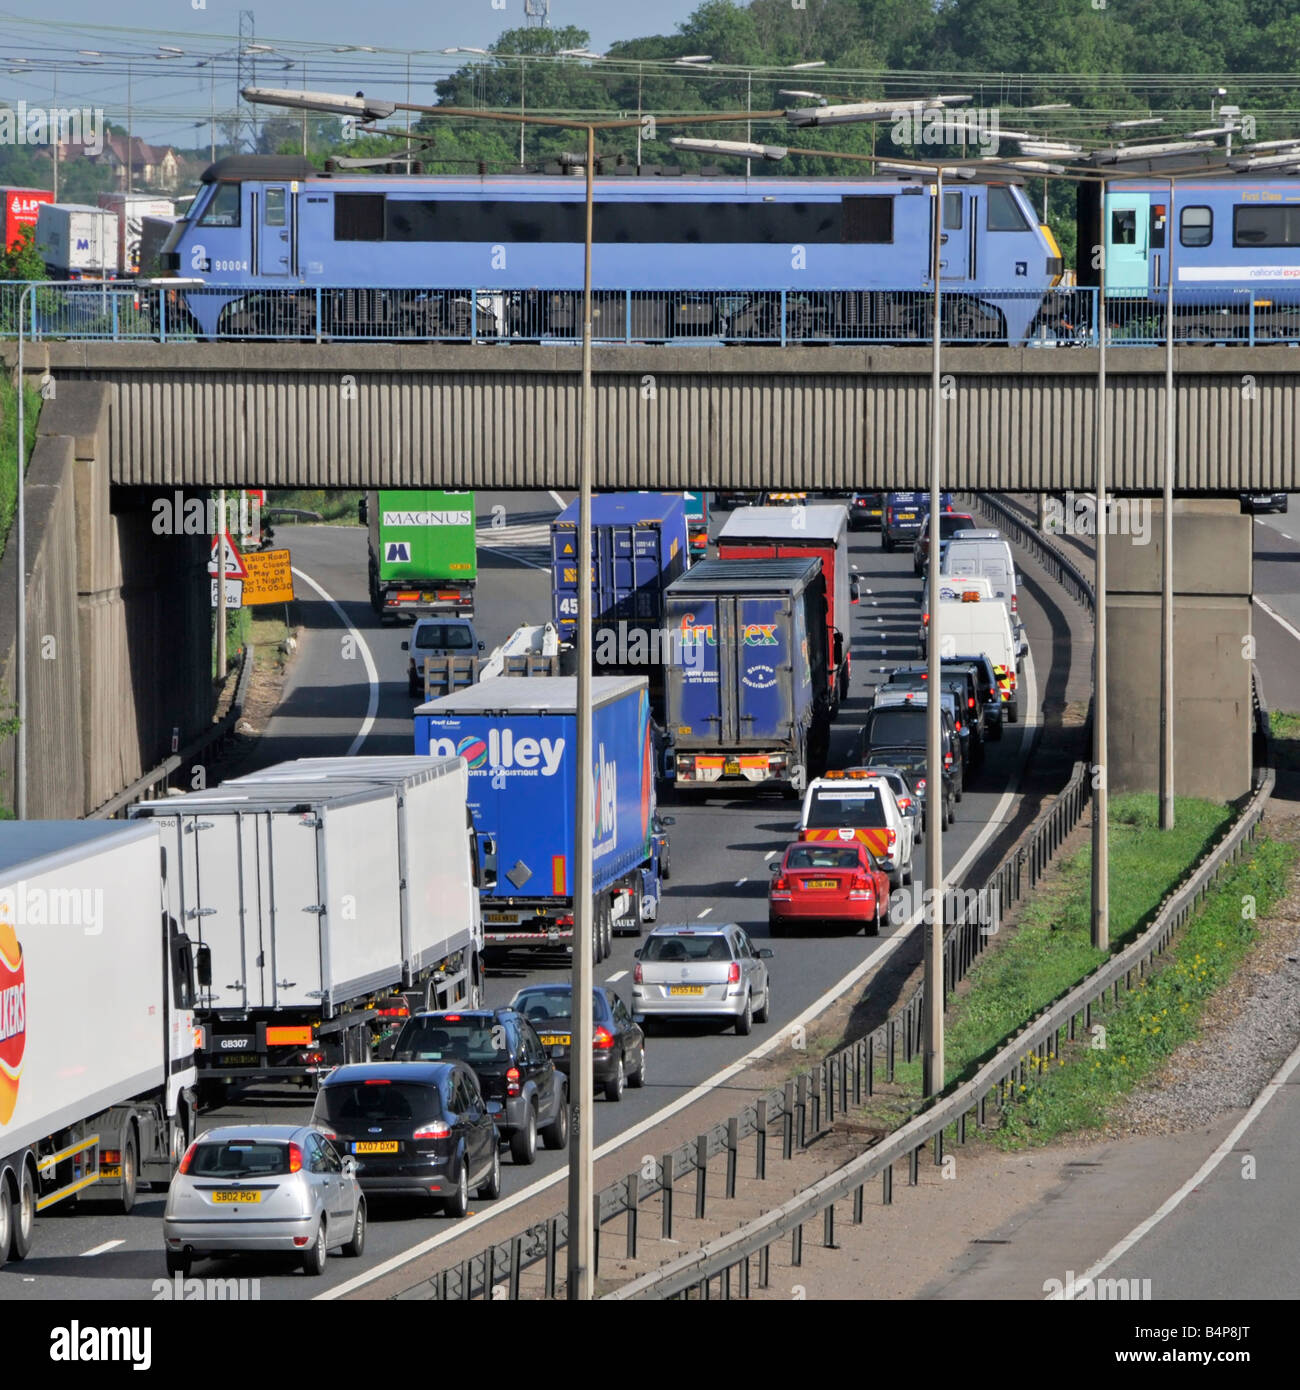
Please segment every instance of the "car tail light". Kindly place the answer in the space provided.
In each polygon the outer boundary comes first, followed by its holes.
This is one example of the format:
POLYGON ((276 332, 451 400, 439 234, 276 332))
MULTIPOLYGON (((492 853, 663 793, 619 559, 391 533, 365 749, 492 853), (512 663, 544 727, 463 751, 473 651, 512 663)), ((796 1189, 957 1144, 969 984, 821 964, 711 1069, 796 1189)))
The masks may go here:
POLYGON ((1011 612, 1013 613, 1017 612, 1018 606, 1018 596, 1014 590, 1011 595, 1011 612))
POLYGON ((872 888, 871 878, 867 875, 862 873, 856 873, 850 885, 851 891, 858 892, 867 891, 872 888))
POLYGON ((901 808, 908 811, 912 805, 912 801, 910 797, 898 798, 898 803, 901 808))
POLYGON ((456 1014, 448 1014, 444 1016, 447 1022, 457 1022, 461 1021, 461 1016, 456 1014))
POLYGON ((895 845, 896 839, 896 832, 890 828, 887 832, 887 843, 891 848, 895 845))
POLYGON ((520 1093, 520 1073, 517 1067, 510 1067, 506 1073, 507 1091, 507 1096, 518 1096, 520 1093))
POLYGON ((338 1141, 339 1137, 337 1133, 329 1129, 323 1127, 318 1130, 324 1137, 334 1142, 338 1141))
POLYGON ((404 1003, 378 1008, 377 1015, 382 1018, 386 1018, 399 1017, 404 1018, 409 1017, 409 1007, 404 1003))
POLYGON ((643 983, 643 972, 641 963, 637 962, 634 968, 633 975, 633 979, 634 983, 639 984, 643 983))
POLYGON ((441 1119, 427 1122, 413 1132, 413 1138, 427 1140, 447 1139, 451 1137, 451 1129, 447 1122, 441 1119))
POLYGON ((944 760, 945 768, 950 768, 952 764, 952 753, 945 753, 944 760))
POLYGON ((974 698, 968 696, 968 708, 974 708, 976 703, 974 698))
POLYGON ((918 778, 915 783, 915 786, 918 792, 924 791, 926 784, 926 778, 918 778))
POLYGON ((120 1164, 121 1160, 121 1154, 119 1150, 109 1149, 105 1149, 101 1151, 101 1162, 106 1165, 113 1165, 120 1164))
POLYGON ((289 1173, 295 1173, 300 1172, 303 1167, 303 1153, 301 1147, 294 1143, 288 1144, 288 1153, 289 1173))
POLYGON ((182 1174, 188 1174, 192 1162, 193 1156, 198 1146, 198 1139, 190 1144, 182 1157, 178 1166, 178 1171, 182 1174))
POLYGON ((308 1064, 321 1064, 324 1060, 324 1053, 317 1051, 304 1053, 304 1061, 308 1064))
POLYGON ((572 928, 574 925, 573 915, 562 915, 556 919, 556 925, 559 927, 568 927, 572 928))
POLYGON ((739 983, 741 976, 741 970, 738 962, 732 961, 729 966, 728 983, 739 983))
POLYGON ((368 1086, 383 1085, 390 1085, 391 1081, 387 1079, 367 1079, 364 1084, 368 1086))
POLYGON ((776 891, 788 892, 790 888, 790 882, 787 876, 783 874, 777 876, 773 884, 773 889, 776 891))
POLYGON ((615 1043, 614 1036, 603 1026, 598 1026, 595 1033, 594 1046, 596 1051, 607 1051, 614 1047, 615 1043))

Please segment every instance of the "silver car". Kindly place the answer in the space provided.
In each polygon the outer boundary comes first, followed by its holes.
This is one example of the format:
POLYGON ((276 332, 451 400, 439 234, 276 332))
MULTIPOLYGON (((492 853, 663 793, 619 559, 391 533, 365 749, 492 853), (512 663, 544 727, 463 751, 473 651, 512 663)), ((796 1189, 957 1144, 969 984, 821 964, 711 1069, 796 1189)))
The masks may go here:
POLYGON ((340 1246, 346 1256, 363 1254, 367 1211, 352 1158, 342 1158, 327 1138, 313 1126, 251 1125, 213 1129, 199 1136, 188 1149, 168 1191, 163 1228, 167 1273, 188 1275, 194 1258, 242 1253, 283 1252, 298 1254, 306 1274, 322 1275, 328 1250, 340 1246))
POLYGON ((767 1022, 771 1009, 769 971, 765 962, 774 955, 769 948, 756 949, 745 931, 736 924, 719 923, 707 925, 665 925, 654 928, 636 953, 632 993, 632 1011, 637 1023, 660 1018, 733 1018, 737 1035, 749 1035, 753 1021, 767 1022))

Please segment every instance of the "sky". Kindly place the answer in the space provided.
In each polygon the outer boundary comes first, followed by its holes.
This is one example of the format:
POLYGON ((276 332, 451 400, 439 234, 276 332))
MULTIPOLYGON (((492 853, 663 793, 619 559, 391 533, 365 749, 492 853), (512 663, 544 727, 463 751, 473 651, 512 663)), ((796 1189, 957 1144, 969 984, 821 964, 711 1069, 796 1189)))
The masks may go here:
MULTIPOLYGON (((466 47, 486 48, 504 30, 525 25, 524 0, 387 0, 371 6, 347 0, 207 0, 137 0, 115 9, 99 0, 49 0, 48 4, 0 2, 0 101, 102 107, 111 121, 127 123, 127 54, 131 54, 132 129, 143 138, 193 148, 201 136, 197 125, 215 100, 218 111, 234 103, 234 66, 219 67, 213 93, 209 69, 196 69, 199 56, 237 47, 240 8, 252 9, 256 42, 285 45, 280 60, 259 58, 259 85, 302 87, 302 50, 295 44, 372 45, 389 53, 358 82, 371 95, 405 96, 403 76, 399 91, 377 74, 404 68, 406 51, 466 47), (54 102, 50 56, 59 54, 58 101, 54 102), (158 45, 184 49, 184 55, 158 61, 158 45)), ((618 39, 675 31, 701 0, 656 0, 646 5, 624 0, 551 0, 551 24, 585 27, 597 52, 618 39)), ((412 100, 433 100, 429 85, 450 64, 473 58, 425 58, 423 91, 417 74, 412 100)), ((318 81, 308 63, 308 84, 314 87, 346 81, 348 59, 333 57, 318 81)))

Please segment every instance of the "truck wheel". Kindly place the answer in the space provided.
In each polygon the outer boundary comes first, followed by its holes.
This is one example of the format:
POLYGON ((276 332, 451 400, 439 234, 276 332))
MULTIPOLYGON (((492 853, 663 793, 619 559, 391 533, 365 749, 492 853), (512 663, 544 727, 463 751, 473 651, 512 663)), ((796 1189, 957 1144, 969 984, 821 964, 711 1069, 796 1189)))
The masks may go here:
POLYGON ((10 1195, 8 1183, 0 1177, 0 1266, 9 1259, 13 1230, 16 1224, 17 1210, 17 1203, 10 1195))
POLYGON ((129 1132, 121 1150, 122 1187, 117 1203, 118 1208, 122 1214, 129 1214, 134 1206, 136 1194, 138 1168, 135 1137, 133 1132, 129 1132))
POLYGON ((603 958, 607 959, 612 955, 613 945, 613 923, 612 904, 606 898, 602 921, 603 958))
MULTIPOLYGON (((18 1197, 12 1209, 9 1255, 15 1261, 25 1259, 33 1245, 36 1198, 35 1183, 30 1166, 24 1162, 18 1176, 19 1190, 18 1197)), ((0 1257, 4 1251, 4 1246, 0 1242, 0 1257)))

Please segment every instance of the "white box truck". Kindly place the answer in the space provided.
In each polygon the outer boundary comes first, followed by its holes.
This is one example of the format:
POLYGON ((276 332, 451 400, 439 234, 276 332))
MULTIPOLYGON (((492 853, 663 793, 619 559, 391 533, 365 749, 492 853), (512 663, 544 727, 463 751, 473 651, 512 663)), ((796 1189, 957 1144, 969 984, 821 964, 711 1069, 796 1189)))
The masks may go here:
POLYGON ((164 911, 166 865, 157 827, 150 823, 36 821, 0 824, 0 1261, 23 1258, 31 1248, 35 1213, 71 1197, 103 1198, 130 1212, 140 1180, 168 1183, 196 1128, 194 999, 197 956, 179 920, 164 911))
POLYGON ((199 1080, 209 1100, 232 1079, 295 1079, 307 1085, 344 1062, 368 1060, 386 1031, 397 991, 422 989, 436 1006, 463 1002, 481 985, 475 844, 466 809, 467 770, 461 759, 382 759, 375 762, 407 765, 358 771, 359 759, 322 759, 296 773, 288 763, 219 788, 137 805, 131 815, 156 821, 178 865, 168 885, 171 908, 211 953, 211 985, 198 999, 199 1080))
POLYGON ((112 278, 117 274, 117 252, 119 237, 119 218, 113 211, 88 205, 49 203, 41 206, 38 214, 35 245, 53 279, 112 278))
POLYGON ((117 274, 130 277, 140 272, 143 229, 144 218, 175 218, 174 204, 168 199, 148 194, 130 194, 120 191, 101 193, 98 197, 98 207, 114 212, 118 217, 115 259, 117 274))

